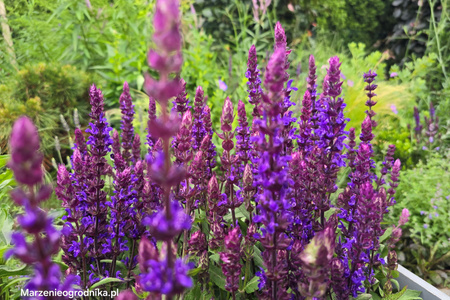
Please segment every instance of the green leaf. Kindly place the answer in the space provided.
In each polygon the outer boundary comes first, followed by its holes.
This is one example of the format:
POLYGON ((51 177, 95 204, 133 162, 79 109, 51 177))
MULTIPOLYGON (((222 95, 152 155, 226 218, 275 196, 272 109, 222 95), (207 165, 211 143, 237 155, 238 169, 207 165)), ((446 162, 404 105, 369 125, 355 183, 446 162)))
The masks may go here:
POLYGON ((201 288, 200 284, 196 284, 193 289, 189 290, 185 297, 185 300, 196 300, 201 299, 202 294, 201 292, 201 288))
POLYGON ((244 288, 245 292, 248 294, 250 294, 258 290, 259 277, 258 276, 254 276, 246 285, 244 288))
POLYGON ((108 277, 103 279, 98 282, 97 282, 90 287, 89 290, 93 290, 98 287, 108 283, 117 282, 123 282, 123 280, 117 278, 109 277, 108 277))
POLYGON ((217 285, 220 289, 225 290, 226 277, 225 276, 222 272, 220 268, 219 268, 213 264, 210 264, 209 268, 210 278, 213 283, 217 285))
MULTIPOLYGON (((127 265, 126 267, 125 265, 122 261, 118 260, 116 260, 116 266, 121 267, 119 268, 127 269, 127 265)), ((112 259, 104 259, 99 261, 102 263, 106 263, 110 264, 112 263, 112 259)))
POLYGON ((388 295, 383 299, 390 300, 396 300, 400 299, 401 296, 406 292, 407 286, 405 286, 402 290, 397 293, 388 295))
POLYGON ((5 265, 0 265, 0 278, 8 277, 12 276, 29 275, 31 272, 29 268, 27 268, 27 265, 23 265, 19 267, 14 269, 10 269, 10 267, 5 265))
POLYGON ((392 282, 394 287, 395 286, 397 290, 400 290, 400 286, 398 281, 394 279, 391 279, 391 284, 392 282))
POLYGON ((358 296, 356 299, 357 300, 368 300, 373 298, 371 294, 364 293, 359 295, 358 296))
POLYGON ((388 238, 391 236, 393 229, 393 227, 388 227, 384 233, 380 238, 380 243, 382 243, 388 238))
POLYGON ((217 263, 219 263, 220 257, 221 256, 217 253, 215 254, 214 254, 209 257, 210 259, 211 260, 217 263))
POLYGON ((12 227, 14 222, 6 210, 2 210, 0 214, 0 225, 1 229, 0 241, 2 244, 10 245, 12 227))
POLYGON ((189 270, 188 275, 192 277, 193 276, 197 275, 202 269, 200 268, 196 268, 189 270))
POLYGON ((260 267, 264 267, 264 263, 261 256, 261 250, 255 245, 253 246, 254 252, 254 253, 253 257, 256 265, 260 267))
POLYGON ((404 293, 399 299, 400 300, 416 300, 423 299, 420 296, 421 292, 419 291, 407 289, 404 293))

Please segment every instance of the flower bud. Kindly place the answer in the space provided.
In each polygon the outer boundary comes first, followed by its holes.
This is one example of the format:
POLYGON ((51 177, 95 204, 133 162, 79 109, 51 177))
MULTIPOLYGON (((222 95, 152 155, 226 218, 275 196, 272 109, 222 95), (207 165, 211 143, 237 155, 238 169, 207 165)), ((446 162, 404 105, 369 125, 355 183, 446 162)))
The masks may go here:
POLYGON ((143 236, 141 240, 139 245, 138 258, 139 265, 141 272, 146 272, 147 267, 147 262, 150 260, 158 260, 159 255, 157 250, 153 244, 146 238, 148 237, 143 236))
POLYGON ((254 189, 253 186, 253 175, 252 170, 249 164, 248 163, 245 167, 243 175, 244 190, 246 191, 250 191, 254 189))
POLYGON ((408 209, 406 208, 405 207, 402 211, 399 221, 398 225, 401 226, 405 225, 408 222, 410 214, 408 209))
POLYGON ((27 117, 20 117, 14 124, 12 130, 10 141, 11 153, 11 159, 8 163, 8 165, 14 173, 16 180, 20 183, 29 185, 33 185, 41 182, 43 178, 42 162, 43 158, 42 154, 38 152, 40 146, 39 137, 37 129, 31 120, 27 117))
POLYGON ((229 97, 228 96, 225 100, 221 117, 221 127, 222 131, 226 132, 230 132, 232 129, 232 125, 234 118, 234 110, 233 105, 229 97))
POLYGON ((218 199, 219 195, 219 187, 217 179, 215 174, 213 174, 213 175, 209 181, 208 186, 208 194, 211 199, 218 199))

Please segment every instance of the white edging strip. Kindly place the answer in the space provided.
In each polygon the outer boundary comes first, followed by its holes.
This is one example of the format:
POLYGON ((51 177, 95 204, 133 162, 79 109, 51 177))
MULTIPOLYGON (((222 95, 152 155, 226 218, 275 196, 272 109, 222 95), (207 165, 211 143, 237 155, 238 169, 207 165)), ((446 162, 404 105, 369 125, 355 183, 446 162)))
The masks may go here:
POLYGON ((417 290, 422 292, 420 296, 425 300, 450 300, 450 296, 447 295, 421 278, 416 275, 400 265, 398 265, 397 271, 401 274, 396 279, 399 283, 401 287, 408 286, 408 289, 417 290))

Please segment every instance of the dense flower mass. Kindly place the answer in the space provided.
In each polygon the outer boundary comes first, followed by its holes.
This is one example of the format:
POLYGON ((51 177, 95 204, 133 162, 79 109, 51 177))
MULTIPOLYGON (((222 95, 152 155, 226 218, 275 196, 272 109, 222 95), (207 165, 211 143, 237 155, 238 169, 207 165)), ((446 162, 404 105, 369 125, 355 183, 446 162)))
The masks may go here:
MULTIPOLYGON (((205 89, 198 85, 194 96, 189 100, 185 81, 179 77, 182 61, 179 0, 156 0, 154 19, 154 48, 148 52, 148 64, 158 80, 147 73, 144 86, 149 98, 145 157, 141 155, 141 139, 133 125, 135 111, 128 83, 124 83, 120 103, 122 118, 119 132, 112 129, 105 116, 103 93, 93 84, 90 90, 91 122, 84 133, 78 127, 75 131, 73 153, 68 163, 70 167, 58 166, 56 194, 66 212, 61 237, 51 220, 37 205, 51 195, 51 188, 43 183, 42 156, 39 152, 39 139, 36 129, 28 118, 20 118, 14 126, 11 138, 11 167, 20 186, 11 194, 16 203, 26 211, 17 220, 25 235, 17 232, 11 237, 15 247, 8 253, 34 267, 35 274, 26 284, 31 290, 66 289, 79 277, 79 287, 87 290, 95 284, 124 290, 117 299, 207 299, 324 299, 328 297, 341 300, 372 292, 381 279, 391 285, 397 261, 394 246, 401 234, 400 227, 408 221, 409 212, 405 209, 386 246, 380 243, 387 229, 382 221, 395 201, 395 193, 399 183, 400 161, 394 159, 395 146, 389 148, 377 174, 372 143, 374 139, 376 94, 376 73, 371 70, 364 75, 367 112, 360 129, 348 128, 342 86, 341 62, 337 56, 329 59, 321 91, 318 90, 315 57, 310 55, 306 89, 301 100, 292 96, 296 89, 289 78, 289 50, 284 30, 279 22, 275 27, 275 46, 261 79, 255 45, 249 49, 246 76, 248 83, 248 99, 244 101, 225 97, 219 124, 214 125, 205 89), (51 259, 61 246, 68 276, 63 284, 58 266, 51 259), (345 181, 341 176, 343 168, 349 169, 345 181)), ((430 140, 435 136, 436 119, 432 109, 425 133, 430 140)), ((416 138, 422 133, 419 113, 416 109, 416 138)))

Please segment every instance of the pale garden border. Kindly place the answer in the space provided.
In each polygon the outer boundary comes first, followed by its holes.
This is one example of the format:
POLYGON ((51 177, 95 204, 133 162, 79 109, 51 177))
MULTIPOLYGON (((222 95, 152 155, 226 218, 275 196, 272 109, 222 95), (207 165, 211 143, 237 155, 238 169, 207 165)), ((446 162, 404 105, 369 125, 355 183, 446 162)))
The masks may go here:
POLYGON ((422 292, 420 296, 425 300, 450 300, 450 296, 447 295, 441 291, 424 280, 400 265, 398 265, 397 271, 401 274, 396 279, 399 283, 401 287, 408 286, 408 289, 416 290, 422 292))

